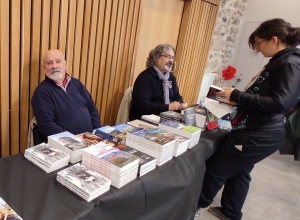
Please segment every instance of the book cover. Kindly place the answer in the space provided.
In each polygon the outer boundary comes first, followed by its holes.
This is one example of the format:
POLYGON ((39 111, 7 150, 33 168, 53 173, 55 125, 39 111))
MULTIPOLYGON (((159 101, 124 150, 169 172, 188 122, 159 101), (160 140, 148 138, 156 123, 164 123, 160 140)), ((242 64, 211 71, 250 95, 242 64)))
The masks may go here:
POLYGON ((128 132, 134 135, 145 139, 163 146, 164 145, 169 143, 173 141, 174 141, 174 139, 164 135, 159 132, 162 130, 155 128, 157 129, 148 129, 138 128, 134 130, 130 132, 128 132))
POLYGON ((156 158, 153 157, 149 155, 138 150, 124 144, 119 144, 121 145, 116 145, 115 148, 133 155, 139 158, 139 165, 141 166, 155 160, 154 164, 155 162, 156 164, 156 158))
POLYGON ((87 195, 89 196, 93 194, 95 192, 100 190, 104 187, 111 184, 111 181, 107 178, 98 173, 93 171, 78 163, 74 165, 63 170, 59 172, 58 171, 58 176, 62 177, 65 182, 67 181, 72 184, 74 188, 78 189, 83 192, 82 193, 87 195))
POLYGON ((0 219, 7 220, 22 220, 22 219, 4 200, 0 197, 0 219))
POLYGON ((54 148, 47 144, 43 143, 42 144, 34 146, 30 148, 28 150, 30 149, 31 151, 31 157, 34 157, 53 165, 53 164, 63 160, 66 159, 70 158, 70 155, 67 154, 60 150, 56 148, 54 148))
POLYGON ((97 129, 94 134, 99 137, 102 138, 108 142, 106 143, 112 146, 123 143, 124 141, 125 143, 126 135, 120 135, 123 133, 118 131, 119 130, 114 129, 114 133, 113 131, 112 134, 105 132, 99 129, 97 129), (117 132, 121 133, 117 135, 117 132), (114 134, 118 136, 116 136, 112 135, 114 134))
POLYGON ((85 133, 77 134, 76 136, 84 140, 89 143, 91 144, 89 145, 93 145, 98 143, 104 141, 104 139, 90 132, 83 132, 85 133))
POLYGON ((113 126, 114 128, 121 132, 126 133, 130 131, 135 129, 136 128, 128 124, 122 123, 124 124, 121 124, 113 126))
POLYGON ((137 164, 138 164, 138 159, 136 156, 129 154, 118 149, 110 146, 108 145, 94 145, 96 146, 91 146, 91 147, 85 150, 85 152, 109 163, 116 166, 117 167, 122 168, 131 163, 137 160, 137 162, 132 165, 137 164))
POLYGON ((184 123, 188 125, 196 126, 196 117, 195 108, 193 107, 189 108, 188 108, 184 110, 183 109, 184 115, 184 123))
POLYGON ((219 87, 212 85, 211 85, 208 92, 207 97, 208 98, 216 100, 223 103, 228 104, 232 106, 236 105, 234 104, 236 103, 227 100, 223 98, 218 96, 218 95, 215 94, 218 92, 223 91, 223 89, 219 87))
POLYGON ((184 119, 184 115, 178 112, 172 111, 168 111, 160 113, 160 122, 168 120, 173 120, 178 121, 184 123, 185 117, 184 119))
POLYGON ((153 123, 157 125, 158 125, 160 120, 160 116, 159 116, 152 114, 150 115, 142 115, 142 116, 141 118, 146 121, 150 121, 148 122, 153 123))
POLYGON ((137 128, 149 129, 153 128, 157 128, 157 126, 153 125, 143 121, 139 120, 134 120, 126 123, 137 128))
POLYGON ((71 150, 74 151, 80 150, 87 147, 91 145, 91 144, 83 140, 69 132, 65 131, 67 132, 64 132, 49 136, 48 139, 48 140, 50 139, 71 150))

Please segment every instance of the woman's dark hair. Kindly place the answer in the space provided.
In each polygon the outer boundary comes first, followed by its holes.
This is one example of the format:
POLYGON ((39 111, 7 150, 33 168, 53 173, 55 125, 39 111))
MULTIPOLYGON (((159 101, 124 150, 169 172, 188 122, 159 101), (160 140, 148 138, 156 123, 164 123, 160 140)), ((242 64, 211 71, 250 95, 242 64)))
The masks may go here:
POLYGON ((250 48, 255 49, 255 36, 267 40, 271 40, 272 37, 275 36, 283 43, 284 43, 291 47, 296 47, 299 43, 300 45, 300 29, 299 27, 295 28, 290 25, 291 24, 287 22, 282 19, 276 18, 277 19, 273 19, 263 22, 250 36, 248 42, 250 48))

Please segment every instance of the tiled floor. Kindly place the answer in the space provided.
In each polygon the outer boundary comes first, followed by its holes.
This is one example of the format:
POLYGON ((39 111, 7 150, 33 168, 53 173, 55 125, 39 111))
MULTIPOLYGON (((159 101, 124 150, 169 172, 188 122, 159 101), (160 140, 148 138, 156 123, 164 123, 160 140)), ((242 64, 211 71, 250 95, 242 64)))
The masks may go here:
MULTIPOLYGON (((294 161, 292 156, 281 155, 277 152, 256 165, 252 172, 252 180, 247 198, 242 211, 244 213, 243 220, 296 220, 300 219, 300 161, 294 161)), ((195 220, 216 220, 218 219, 208 212, 206 212, 201 216, 194 219, 195 220)), ((220 205, 221 192, 219 192, 216 197, 213 205, 218 206, 220 205)))

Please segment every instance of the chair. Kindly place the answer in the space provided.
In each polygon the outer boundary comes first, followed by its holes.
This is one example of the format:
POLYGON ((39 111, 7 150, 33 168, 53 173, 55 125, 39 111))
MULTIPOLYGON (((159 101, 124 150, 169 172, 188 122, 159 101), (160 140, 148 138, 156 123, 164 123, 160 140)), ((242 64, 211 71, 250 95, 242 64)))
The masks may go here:
POLYGON ((29 125, 28 131, 28 135, 27 148, 29 148, 33 146, 37 145, 44 142, 47 142, 47 138, 44 137, 39 131, 39 129, 37 123, 35 115, 30 122, 29 125))
POLYGON ((116 121, 116 125, 124 123, 129 121, 129 114, 131 105, 132 97, 133 87, 129 87, 125 92, 120 104, 118 112, 116 121))
POLYGON ((29 148, 35 145, 34 144, 33 130, 35 126, 36 124, 37 126, 37 122, 35 116, 34 116, 30 122, 29 124, 28 131, 28 135, 27 148, 29 148))

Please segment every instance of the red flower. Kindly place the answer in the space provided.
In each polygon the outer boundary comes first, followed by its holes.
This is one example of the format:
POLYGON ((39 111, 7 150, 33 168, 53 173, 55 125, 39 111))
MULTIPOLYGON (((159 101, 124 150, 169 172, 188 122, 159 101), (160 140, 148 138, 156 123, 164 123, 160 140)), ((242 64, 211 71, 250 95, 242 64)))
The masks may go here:
POLYGON ((234 78, 236 73, 236 68, 235 68, 232 66, 228 66, 228 67, 222 70, 222 75, 224 80, 230 80, 234 78))

